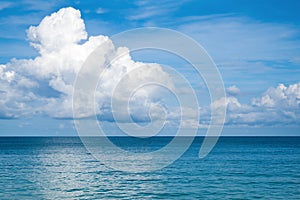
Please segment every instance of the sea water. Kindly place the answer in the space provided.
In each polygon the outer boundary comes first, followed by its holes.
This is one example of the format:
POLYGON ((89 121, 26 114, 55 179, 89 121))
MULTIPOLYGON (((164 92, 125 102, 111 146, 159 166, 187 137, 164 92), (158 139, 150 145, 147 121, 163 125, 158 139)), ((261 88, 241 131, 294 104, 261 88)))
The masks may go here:
MULTIPOLYGON (((0 199, 260 199, 300 199, 300 137, 222 137, 208 156, 203 159, 198 158, 199 149, 204 138, 196 138, 190 148, 184 153, 182 157, 166 168, 157 171, 140 173, 131 173, 115 170, 105 166, 102 162, 94 158, 86 149, 79 138, 75 137, 0 137, 0 199)), ((110 140, 125 150, 132 151, 142 149, 148 151, 154 151, 166 145, 172 138, 168 137, 156 137, 145 140, 122 137, 115 137, 110 140)))

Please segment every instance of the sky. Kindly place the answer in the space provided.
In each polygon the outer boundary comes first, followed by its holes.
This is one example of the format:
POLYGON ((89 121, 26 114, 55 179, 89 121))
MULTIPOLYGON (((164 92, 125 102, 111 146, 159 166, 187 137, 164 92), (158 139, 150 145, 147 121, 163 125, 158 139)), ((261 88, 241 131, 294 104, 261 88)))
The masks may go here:
MULTIPOLYGON (((109 56, 126 54, 123 60, 114 64, 103 76, 96 93, 96 114, 101 126, 111 134, 120 134, 112 115, 112 111, 109 107, 109 100, 112 96, 111 91, 126 73, 140 67, 145 71, 136 71, 137 75, 128 79, 127 85, 158 79, 166 85, 175 88, 180 84, 175 82, 162 65, 168 65, 184 76, 191 84, 199 101, 200 118, 196 121, 188 115, 182 124, 187 130, 197 125, 202 135, 210 123, 210 106, 227 105, 227 115, 222 135, 300 135, 300 12, 300 3, 296 1, 247 1, 239 0, 215 1, 192 0, 180 1, 90 1, 60 1, 21 0, 23 1, 0 1, 0 136, 61 135, 77 135, 72 118, 72 99, 75 78, 88 55, 105 41, 107 45, 102 50, 104 61, 109 61, 109 56), (211 103, 205 82, 185 61, 165 52, 151 51, 130 52, 127 48, 116 48, 110 37, 123 31, 143 27, 160 27, 178 31, 192 38, 204 48, 214 61, 223 79, 227 97, 211 103)), ((145 87, 135 93, 130 102, 130 112, 134 123, 147 124, 150 119, 148 114, 150 108, 153 120, 161 120, 161 107, 165 108, 166 128, 162 134, 173 134, 178 127, 178 105, 170 93, 159 87, 145 87)), ((91 113, 84 113, 82 118, 89 117, 91 113)), ((188 113, 193 113, 194 108, 187 108, 188 113)), ((122 119, 123 124, 129 123, 126 119, 122 119)), ((126 86, 122 91, 128 91, 126 86)))

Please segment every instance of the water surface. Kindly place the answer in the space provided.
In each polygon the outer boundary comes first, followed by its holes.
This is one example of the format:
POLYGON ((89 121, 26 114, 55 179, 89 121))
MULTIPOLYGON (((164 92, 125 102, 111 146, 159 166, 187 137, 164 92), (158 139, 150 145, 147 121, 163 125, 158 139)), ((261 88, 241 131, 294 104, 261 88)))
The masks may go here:
MULTIPOLYGON (((93 157, 84 147, 79 138, 71 137, 1 137, 0 141, 0 199, 114 199, 118 198, 125 199, 258 199, 300 199, 300 137, 222 137, 213 150, 206 158, 198 160, 198 152, 203 138, 196 138, 189 150, 178 160, 171 165, 159 171, 143 173, 127 173, 107 168, 93 157)), ((125 149, 134 151, 138 150, 149 151, 157 149, 168 143, 171 138, 165 137, 159 137, 143 140, 116 137, 110 139, 116 144, 125 149)))

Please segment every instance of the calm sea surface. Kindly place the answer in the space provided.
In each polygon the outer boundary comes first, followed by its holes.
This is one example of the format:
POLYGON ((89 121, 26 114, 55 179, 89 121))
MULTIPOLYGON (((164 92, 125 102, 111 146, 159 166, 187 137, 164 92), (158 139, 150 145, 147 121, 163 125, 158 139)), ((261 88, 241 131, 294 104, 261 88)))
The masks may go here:
MULTIPOLYGON (((198 154, 203 138, 196 138, 189 150, 178 160, 171 165, 159 171, 143 173, 129 173, 113 170, 106 167, 92 156, 85 148, 78 137, 51 137, 47 138, 29 137, 16 137, 12 138, 2 137, 0 141, 0 199, 124 199, 262 199, 300 199, 300 137, 222 137, 213 150, 206 158, 199 160, 198 154)), ((155 150, 165 145, 172 138, 164 137, 158 137, 141 141, 130 138, 110 138, 113 142, 125 149, 140 149, 155 150)))

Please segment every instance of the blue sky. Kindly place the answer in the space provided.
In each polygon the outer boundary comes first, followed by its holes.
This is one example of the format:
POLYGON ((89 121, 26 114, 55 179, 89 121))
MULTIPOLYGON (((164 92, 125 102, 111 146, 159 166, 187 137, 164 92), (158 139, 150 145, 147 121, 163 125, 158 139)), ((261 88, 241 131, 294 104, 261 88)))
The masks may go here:
MULTIPOLYGON (((129 29, 152 26, 174 29, 191 37, 201 44, 211 56, 221 72, 227 92, 228 98, 226 102, 228 113, 224 134, 248 134, 285 135, 290 134, 299 135, 300 125, 300 15, 300 3, 296 1, 239 1, 235 0, 227 1, 153 1, 51 1, 26 0, 22 1, 0 1, 0 63, 4 66, 1 72, 1 80, 0 125, 1 135, 76 135, 71 120, 61 112, 54 112, 56 105, 68 104, 67 92, 60 87, 59 78, 69 76, 73 73, 65 69, 53 79, 49 78, 46 73, 52 74, 50 69, 42 74, 27 71, 36 68, 30 68, 28 59, 34 59, 40 56, 40 52, 29 44, 32 40, 28 38, 26 30, 31 26, 38 26, 43 18, 65 7, 72 7, 80 11, 88 37, 101 35, 110 36, 129 29), (22 80, 23 85, 18 85, 14 83, 22 80), (232 131, 234 130, 248 130, 246 131, 232 131), (25 66, 22 70, 19 65, 25 66), (46 108, 44 104, 51 105, 46 108), (25 95, 27 99, 21 99, 25 95)), ((181 61, 175 58, 170 60, 167 55, 150 52, 132 53, 133 60, 149 62, 160 60, 160 64, 166 64, 171 65, 188 79, 197 91, 200 107, 204 119, 209 118, 207 107, 210 103, 208 93, 203 81, 181 61)), ((83 39, 78 43, 82 44, 87 40, 83 39)), ((103 114, 103 119, 108 118, 103 114)), ((72 83, 65 80, 65 83, 72 83)))

